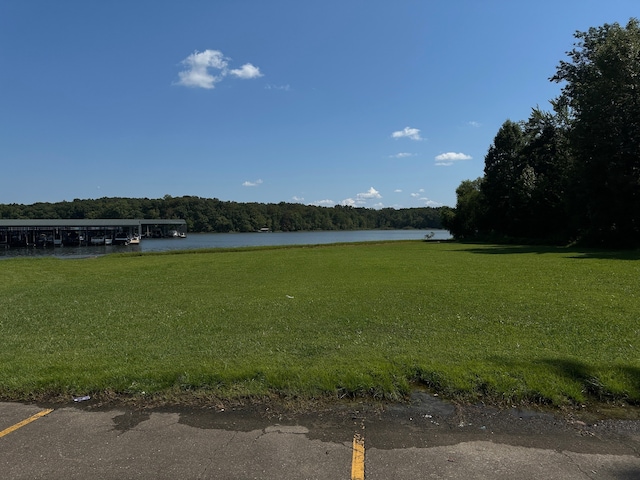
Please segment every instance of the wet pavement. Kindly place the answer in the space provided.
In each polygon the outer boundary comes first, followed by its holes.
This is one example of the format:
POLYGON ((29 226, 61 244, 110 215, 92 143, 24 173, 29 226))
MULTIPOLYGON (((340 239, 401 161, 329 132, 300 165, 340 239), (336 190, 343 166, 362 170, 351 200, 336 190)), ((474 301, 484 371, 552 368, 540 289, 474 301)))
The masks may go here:
POLYGON ((149 409, 101 406, 92 401, 53 406, 0 403, 0 471, 5 479, 95 478, 106 479, 150 478, 161 479, 343 479, 358 478, 353 469, 354 435, 364 439, 364 476, 368 479, 423 478, 432 479, 640 479, 640 420, 601 419, 598 415, 577 412, 553 413, 522 410, 515 408, 501 410, 481 405, 457 406, 443 401, 427 392, 414 392, 410 404, 345 403, 303 414, 264 405, 235 407, 161 408, 149 409), (14 426, 47 408, 54 408, 51 412, 19 427, 14 426))

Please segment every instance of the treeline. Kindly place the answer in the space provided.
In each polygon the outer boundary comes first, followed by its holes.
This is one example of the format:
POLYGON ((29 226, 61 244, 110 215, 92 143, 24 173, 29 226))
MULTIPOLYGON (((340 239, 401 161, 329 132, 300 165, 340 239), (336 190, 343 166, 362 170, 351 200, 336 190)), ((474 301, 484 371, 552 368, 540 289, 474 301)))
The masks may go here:
POLYGON ((0 205, 0 219, 91 219, 106 218, 185 219, 189 232, 250 232, 265 228, 275 231, 381 229, 441 229, 441 208, 432 207, 400 209, 385 208, 378 210, 346 206, 324 207, 282 202, 277 204, 242 203, 190 196, 174 197, 167 195, 163 199, 128 198, 75 199, 71 202, 0 205))
POLYGON ((456 239, 484 238, 529 240, 562 243, 574 242, 605 246, 640 246, 640 29, 637 19, 631 19, 625 27, 615 24, 609 24, 583 32, 577 32, 573 50, 567 53, 569 60, 560 62, 554 76, 549 80, 563 84, 560 96, 551 101, 552 111, 547 113, 536 107, 526 121, 506 121, 498 131, 485 157, 484 176, 475 180, 466 180, 457 188, 457 208, 444 212, 443 223, 456 239))

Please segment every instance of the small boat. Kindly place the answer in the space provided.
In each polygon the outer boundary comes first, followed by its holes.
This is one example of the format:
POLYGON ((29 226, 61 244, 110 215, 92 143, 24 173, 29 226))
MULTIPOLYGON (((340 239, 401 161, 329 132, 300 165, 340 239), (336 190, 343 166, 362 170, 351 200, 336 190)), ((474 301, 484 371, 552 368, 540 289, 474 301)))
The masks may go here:
POLYGON ((179 239, 180 238, 186 238, 187 235, 185 234, 187 233, 181 232, 178 234, 179 239))
POLYGON ((112 237, 100 235, 98 236, 91 237, 90 243, 93 245, 112 245, 113 241, 112 237))
POLYGON ((172 237, 175 238, 179 237, 178 231, 176 230, 170 230, 167 235, 168 237, 172 237))
POLYGON ((129 240, 129 244, 140 244, 141 237, 139 236, 141 235, 135 234, 137 235, 133 235, 129 240))
POLYGON ((38 238, 36 239, 35 246, 43 248, 47 247, 54 246, 54 240, 52 235, 40 234, 38 238))
POLYGON ((128 245, 132 242, 128 234, 120 232, 121 233, 117 233, 113 239, 113 244, 116 245, 128 245))

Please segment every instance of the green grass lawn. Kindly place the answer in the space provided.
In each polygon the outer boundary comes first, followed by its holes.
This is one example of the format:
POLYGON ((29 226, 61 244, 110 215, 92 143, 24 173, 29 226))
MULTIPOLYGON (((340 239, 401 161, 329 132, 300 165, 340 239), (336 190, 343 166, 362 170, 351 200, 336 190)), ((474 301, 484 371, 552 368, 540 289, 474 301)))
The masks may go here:
POLYGON ((531 401, 558 405, 596 400, 640 401, 640 253, 577 249, 409 242, 207 251, 156 255, 118 255, 76 260, 45 258, 0 260, 0 398, 17 400, 87 394, 167 395, 178 399, 182 394, 205 393, 228 399, 275 394, 303 398, 355 396, 401 399, 417 381, 445 396, 499 402, 531 401))

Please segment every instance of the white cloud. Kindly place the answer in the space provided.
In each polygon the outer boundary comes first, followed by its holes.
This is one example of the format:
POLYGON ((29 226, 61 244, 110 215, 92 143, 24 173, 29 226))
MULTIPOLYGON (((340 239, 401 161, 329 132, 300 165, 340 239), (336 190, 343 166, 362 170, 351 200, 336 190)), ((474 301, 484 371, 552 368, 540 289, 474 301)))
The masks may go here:
POLYGON ((407 138, 418 141, 422 140, 422 137, 420 135, 420 130, 415 128, 406 127, 402 130, 393 132, 392 137, 397 139, 402 138, 407 138))
POLYGON ((411 197, 416 198, 420 197, 420 193, 411 193, 410 195, 411 197))
POLYGON ((331 206, 335 205, 335 202, 334 201, 329 199, 327 199, 318 201, 312 203, 312 205, 321 206, 331 206))
POLYGON ((174 84, 189 87, 211 89, 215 88, 215 84, 221 81, 229 74, 242 79, 248 79, 257 78, 263 76, 259 69, 250 63, 244 64, 241 68, 229 70, 228 67, 230 59, 225 57, 221 51, 208 49, 202 52, 196 51, 180 62, 187 68, 178 73, 179 81, 174 84))
POLYGON ((468 160, 472 159, 472 157, 463 153, 447 152, 448 153, 441 154, 435 157, 435 160, 440 161, 449 161, 468 160))
POLYGON ((248 181, 243 182, 242 186, 249 187, 254 187, 259 185, 263 183, 264 182, 260 179, 259 179, 254 182, 248 181))
POLYGON ((406 158, 411 157, 416 155, 412 153, 402 152, 401 152, 394 155, 391 155, 390 158, 406 158))
POLYGON ((356 194, 355 199, 350 197, 345 199, 340 202, 341 205, 346 206, 361 206, 366 205, 369 200, 382 198, 379 192, 374 188, 370 187, 369 191, 356 194))
POLYGON ((427 198, 423 198, 425 199, 420 199, 425 201, 425 205, 429 207, 440 207, 444 205, 444 204, 431 200, 427 198))
POLYGON ((293 196, 292 199, 294 202, 298 202, 300 203, 304 201, 304 199, 303 197, 293 196))
POLYGON ((187 69, 178 73, 180 80, 176 83, 183 86, 210 89, 214 88, 216 83, 220 81, 224 77, 228 63, 228 61, 220 51, 214 50, 206 50, 203 52, 196 51, 181 62, 187 69), (220 75, 212 75, 209 71, 209 67, 220 71, 220 75))
POLYGON ((468 160, 472 159, 472 157, 463 153, 448 152, 439 155, 435 157, 437 167, 438 166, 448 166, 452 165, 454 161, 468 160))
POLYGON ((479 128, 482 124, 480 123, 475 121, 471 121, 467 123, 472 127, 477 128, 479 128))
POLYGON ((372 187, 370 187, 370 189, 366 192, 357 194, 356 197, 357 200, 365 200, 377 198, 376 199, 382 198, 382 197, 379 192, 372 187))
POLYGON ((229 71, 230 74, 242 79, 247 79, 258 78, 263 76, 258 67, 256 67, 250 63, 248 63, 243 65, 240 69, 233 69, 229 71))
MULTIPOLYGON (((356 207, 357 206, 364 206, 369 204, 369 201, 376 199, 381 199, 382 196, 375 188, 371 187, 368 191, 356 194, 355 197, 349 197, 344 199, 339 202, 339 205, 356 207)), ((311 205, 322 206, 332 206, 336 205, 336 202, 327 199, 327 200, 316 201, 311 203, 311 205)), ((379 203, 375 205, 374 204, 374 208, 379 208, 377 206, 382 205, 379 203)))
POLYGON ((394 193, 402 193, 402 189, 396 189, 395 188, 394 193))

